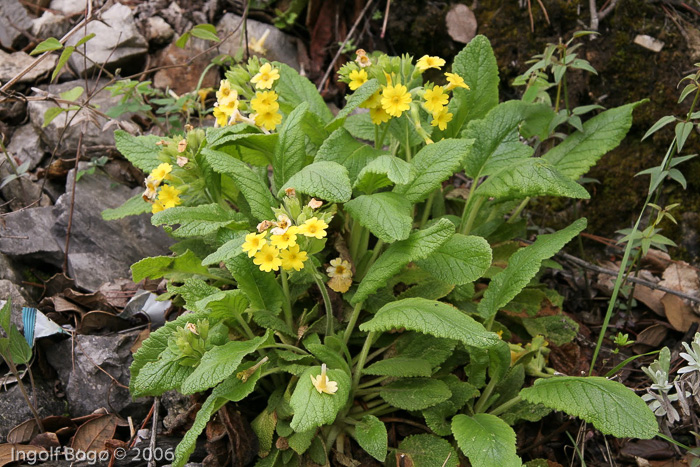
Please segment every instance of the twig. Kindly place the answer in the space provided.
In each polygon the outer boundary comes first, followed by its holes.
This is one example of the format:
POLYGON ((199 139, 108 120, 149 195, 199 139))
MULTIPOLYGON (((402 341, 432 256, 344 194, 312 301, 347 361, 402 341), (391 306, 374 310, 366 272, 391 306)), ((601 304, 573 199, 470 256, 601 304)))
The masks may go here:
MULTIPOLYGON (((627 275, 623 277, 626 281, 644 286, 654 290, 659 290, 688 300, 696 303, 700 303, 700 297, 662 286, 650 281, 627 275)), ((613 276, 617 276, 619 271, 601 267, 593 264, 569 254, 561 252, 556 255, 579 266, 602 274, 613 276)))
POLYGON ((351 38, 360 22, 366 13, 373 2, 373 0, 368 0, 365 6, 358 16, 355 22, 332 60, 323 77, 317 88, 318 92, 320 92, 325 84, 331 73, 337 60, 343 52, 345 46, 351 38))
MULTIPOLYGON (((154 453, 156 448, 157 425, 158 423, 158 414, 159 398, 155 397, 153 402, 152 423, 151 437, 149 447, 151 453, 154 453)), ((156 467, 155 456, 151 456, 148 462, 148 467, 156 467)))
POLYGON ((70 239, 75 201, 75 196, 78 177, 77 176, 78 172, 83 135, 86 131, 84 124, 83 129, 79 136, 75 161, 73 182, 71 192, 71 197, 67 227, 64 251, 63 273, 68 276, 68 255, 70 243, 70 239))
POLYGON ((390 10, 391 0, 387 0, 387 4, 385 10, 383 23, 381 33, 379 38, 384 39, 387 27, 389 14, 390 10))
POLYGON ((394 422, 392 423, 401 423, 413 426, 422 429, 428 433, 432 433, 432 430, 426 426, 417 422, 411 420, 398 417, 383 417, 379 419, 383 422, 388 423, 394 422))
POLYGON ((80 349, 85 357, 98 369, 106 375, 118 386, 124 389, 129 389, 128 386, 121 383, 113 376, 105 370, 98 365, 85 351, 82 346, 78 340, 74 340, 74 342, 80 349))

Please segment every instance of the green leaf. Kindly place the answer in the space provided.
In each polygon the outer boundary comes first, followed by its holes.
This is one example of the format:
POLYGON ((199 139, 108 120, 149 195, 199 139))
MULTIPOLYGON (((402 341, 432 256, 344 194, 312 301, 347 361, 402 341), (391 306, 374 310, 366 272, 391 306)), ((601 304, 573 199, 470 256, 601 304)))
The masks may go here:
MULTIPOLYGON (((208 128, 206 132, 207 141, 210 147, 240 158, 243 162, 262 167, 266 167, 272 163, 274 152, 279 140, 279 135, 275 133, 266 134, 257 132, 252 132, 240 133, 233 130, 237 125, 218 128, 208 128)), ((253 131, 258 130, 247 125, 237 130, 253 131)))
POLYGON ((319 149, 315 157, 315 162, 326 161, 336 162, 347 168, 350 179, 355 180, 363 169, 374 160, 385 153, 366 144, 358 141, 344 128, 341 127, 333 132, 324 142, 319 149))
POLYGON ((261 345, 267 336, 261 336, 245 341, 231 341, 221 346, 217 346, 206 352, 192 374, 182 383, 180 390, 181 394, 191 394, 211 388, 225 379, 235 372, 244 357, 253 352, 261 345))
POLYGON ((229 260, 243 253, 241 248, 245 240, 246 232, 238 232, 234 238, 228 241, 213 253, 204 258, 202 262, 203 265, 207 266, 220 263, 220 262, 229 260))
POLYGON ((403 377, 429 377, 432 373, 432 365, 426 360, 418 358, 393 357, 377 361, 363 370, 363 374, 380 376, 403 377))
POLYGON ((642 138, 642 141, 670 123, 675 122, 677 117, 671 115, 667 115, 660 118, 645 134, 642 138))
POLYGON ((408 184, 415 178, 416 174, 415 169, 413 165, 397 157, 389 155, 381 155, 362 168, 354 183, 353 188, 357 188, 369 194, 379 189, 392 184, 408 184))
POLYGON ((306 160, 306 138, 301 123, 302 120, 309 109, 308 103, 304 102, 294 109, 285 120, 279 132, 279 141, 275 149, 273 159, 273 172, 275 187, 281 187, 294 175, 300 171, 304 167, 306 160))
POLYGON ((552 165, 542 158, 529 158, 519 161, 515 161, 509 166, 503 168, 486 179, 477 189, 474 193, 481 196, 492 197, 502 201, 539 196, 557 196, 584 199, 589 199, 590 195, 581 185, 556 170, 552 165))
POLYGON ((381 463, 386 459, 388 446, 388 436, 386 428, 383 422, 373 415, 365 415, 362 419, 355 427, 354 436, 361 448, 381 463))
POLYGON ((151 211, 151 205, 143 200, 142 196, 139 194, 129 199, 120 206, 116 208, 106 209, 102 211, 101 216, 105 221, 120 219, 129 216, 142 214, 151 211))
POLYGON ((467 345, 479 348, 492 348, 501 342, 497 334, 488 331, 479 323, 460 310, 445 303, 419 298, 410 298, 390 303, 382 307, 370 321, 364 323, 359 327, 363 331, 385 331, 402 328, 408 329, 443 338, 458 340, 467 345))
POLYGON ((265 409, 251 422, 251 427, 257 436, 259 443, 259 456, 267 456, 271 450, 276 424, 277 426, 277 414, 275 410, 265 409))
POLYGON ((533 386, 522 390, 520 394, 523 399, 534 404, 540 403, 547 407, 579 417, 592 424, 603 433, 620 438, 628 437, 646 439, 654 438, 659 430, 656 418, 643 400, 623 384, 600 377, 554 377, 545 379, 538 379, 533 386))
POLYGON ((231 273, 237 283, 238 288, 242 290, 250 302, 252 308, 261 310, 276 311, 281 309, 284 298, 282 290, 275 278, 274 274, 264 272, 259 269, 247 255, 240 255, 230 259, 225 262, 227 268, 231 273))
POLYGON ((178 206, 158 212, 152 216, 151 221, 153 225, 170 224, 168 225, 180 224, 180 227, 174 230, 171 234, 175 237, 181 238, 206 235, 214 232, 231 224, 238 224, 238 227, 245 227, 248 225, 242 219, 242 214, 230 209, 227 209, 216 203, 193 206, 178 206))
POLYGON ((507 268, 493 277, 478 307, 479 314, 486 319, 492 317, 500 309, 509 303, 530 281, 539 271, 542 261, 555 255, 572 239, 586 227, 586 218, 576 221, 566 228, 552 234, 540 235, 532 245, 519 250, 511 256, 507 268))
POLYGON ((572 341, 577 336, 579 327, 575 321, 563 314, 551 316, 544 316, 536 318, 523 318, 522 323, 529 334, 534 337, 538 335, 542 335, 550 342, 557 346, 561 346, 572 341))
POLYGON ((367 228, 376 236, 385 242, 390 243, 408 238, 412 228, 413 220, 413 204, 403 196, 393 192, 381 192, 368 195, 362 195, 345 203, 345 210, 362 225, 367 228))
POLYGON ((148 173, 154 170, 162 162, 156 157, 161 150, 157 143, 163 138, 153 135, 135 137, 122 130, 116 130, 114 134, 116 146, 120 153, 136 167, 148 173))
POLYGON ((317 377, 321 372, 321 366, 309 368, 300 375, 299 380, 289 402, 294 412, 290 427, 297 432, 303 432, 324 425, 333 423, 339 411, 345 406, 348 401, 351 383, 350 377, 343 370, 333 369, 327 370, 328 380, 337 382, 338 388, 335 394, 318 393, 312 382, 311 377, 317 377))
POLYGON ((454 116, 443 136, 448 137, 457 137, 469 121, 482 118, 494 107, 498 104, 498 88, 499 84, 498 67, 492 48, 487 38, 482 35, 477 35, 470 42, 454 59, 453 72, 461 76, 470 88, 469 90, 458 88, 454 90, 448 109, 454 116))
POLYGON ((342 125, 345 119, 350 113, 356 109, 377 91, 381 87, 379 82, 375 79, 370 79, 359 88, 350 96, 349 95, 346 105, 338 113, 332 121, 327 125, 326 129, 329 131, 333 131, 342 125))
POLYGON ((76 101, 84 92, 84 88, 80 86, 77 86, 67 91, 63 92, 59 94, 62 99, 70 101, 76 101))
POLYGON ((133 280, 137 283, 146 278, 153 279, 157 279, 164 277, 178 281, 183 281, 190 278, 194 275, 209 276, 209 272, 207 268, 201 265, 201 261, 192 251, 188 250, 184 254, 177 256, 162 256, 145 258, 131 266, 133 280))
POLYGON ((456 234, 425 259, 417 261, 418 266, 428 271, 437 278, 447 283, 460 285, 472 282, 481 277, 491 265, 492 257, 491 249, 487 241, 481 237, 456 234))
POLYGON ((50 107, 45 111, 44 116, 44 120, 42 125, 42 129, 46 127, 56 118, 63 113, 68 110, 60 107, 50 107))
POLYGON ((286 188, 293 188, 299 192, 334 203, 342 203, 350 200, 352 193, 352 189, 347 169, 338 163, 334 162, 322 161, 324 162, 315 162, 305 167, 290 178, 279 190, 278 196, 282 196, 282 194, 286 188))
POLYGON ((313 84, 307 78, 303 77, 295 70, 287 65, 282 63, 274 62, 274 66, 279 69, 280 74, 280 78, 276 83, 275 91, 280 95, 279 103, 283 111, 288 114, 293 109, 306 102, 309 106, 309 110, 318 116, 325 124, 332 120, 333 116, 325 102, 313 84))
POLYGON ((220 151, 205 148, 201 151, 206 157, 213 170, 231 177, 237 187, 243 195, 250 207, 252 215, 258 220, 272 219, 275 217, 271 206, 276 206, 277 202, 271 192, 266 182, 246 164, 232 156, 220 151))
POLYGON ((426 378, 408 378, 406 379, 399 379, 388 384, 380 387, 380 395, 386 402, 395 407, 406 410, 422 410, 448 400, 451 396, 451 392, 445 383, 436 379, 426 378))
POLYGON ((216 27, 210 24, 198 24, 191 29, 191 35, 195 37, 213 42, 220 42, 221 40, 217 35, 216 27))
POLYGON ((37 45, 29 54, 31 56, 50 51, 62 49, 63 45, 59 40, 53 37, 50 37, 37 45))
POLYGON ((377 260, 370 268, 360 284, 357 291, 351 301, 353 305, 361 302, 386 284, 386 281, 395 275, 407 264, 412 261, 416 261, 425 258, 436 250, 454 234, 454 225, 448 219, 440 219, 439 221, 424 229, 413 233, 405 240, 398 241, 391 245, 377 260))
POLYGON ((179 48, 184 48, 186 45, 191 35, 191 31, 188 31, 182 35, 176 40, 175 45, 179 48))
POLYGON ((308 450, 316 436, 317 429, 315 428, 310 430, 301 432, 294 433, 293 435, 288 438, 289 447, 291 447, 296 453, 300 455, 304 453, 308 450))
POLYGON ((681 152, 687 139, 691 132, 694 127, 694 122, 678 122, 675 127, 676 140, 676 144, 679 152, 681 152))
POLYGON ((175 458, 172 464, 173 467, 183 467, 187 462, 190 456, 194 451, 197 439, 204 430, 211 417, 222 407, 226 404, 227 400, 211 394, 207 398, 199 410, 192 425, 175 449, 175 458))
POLYGON ((75 46, 66 46, 62 52, 57 62, 56 67, 52 73, 51 77, 51 81, 54 81, 59 74, 61 70, 66 64, 75 50, 75 46))
POLYGON ((568 136, 565 140, 545 154, 543 158, 552 164, 552 166, 565 176, 574 180, 585 174, 601 157, 619 145, 627 133, 632 123, 632 113, 635 108, 647 100, 643 100, 605 111, 587 121, 583 125, 583 132, 578 131, 568 136))
POLYGON ((507 101, 493 108, 483 119, 470 122, 461 136, 474 139, 471 151, 464 161, 465 173, 470 177, 474 179, 493 174, 500 170, 510 167, 517 161, 528 158, 533 154, 533 149, 520 141, 518 130, 520 123, 527 117, 530 104, 520 101, 507 101))
POLYGON ((375 141, 375 129, 379 128, 372 122, 369 113, 359 113, 348 116, 343 126, 353 137, 363 140, 373 142, 375 141))
POLYGON ((0 354, 7 358, 11 355, 12 361, 16 364, 26 364, 31 360, 32 354, 32 350, 24 337, 17 328, 11 321, 11 300, 9 297, 0 311, 0 327, 8 337, 0 338, 0 354))
POLYGON ((473 142, 465 139, 448 139, 424 146, 411 161, 417 175, 410 183, 395 187, 393 191, 400 194, 414 204, 427 198, 430 193, 441 187, 442 182, 452 176, 460 167, 464 158, 469 154, 473 142))
POLYGON ((492 467, 497 465, 504 467, 521 467, 522 462, 516 453, 516 435, 512 428, 499 418, 490 414, 481 413, 471 416, 461 414, 454 416, 452 423, 452 430, 455 438, 460 448, 469 459, 473 467, 492 467))
POLYGON ((178 362, 181 356, 173 354, 170 350, 166 349, 155 361, 144 362, 136 375, 132 375, 132 379, 130 383, 130 388, 133 396, 137 397, 148 396, 157 396, 168 390, 179 389, 181 385, 194 370, 192 367, 181 365, 178 362))
POLYGON ((78 40, 78 41, 75 45, 75 47, 78 47, 86 43, 96 36, 96 34, 95 33, 91 33, 78 40))
POLYGON ((432 335, 414 332, 404 332, 396 342, 396 349, 399 357, 410 358, 418 358, 427 360, 431 365, 434 368, 440 365, 452 355, 457 343, 453 340, 433 337, 432 335))
POLYGON ((397 453, 398 458, 408 459, 409 462, 404 461, 404 465, 411 465, 414 467, 457 467, 460 465, 458 455, 447 440, 441 438, 430 434, 419 434, 410 436, 404 439, 399 445, 397 453))
MULTIPOLYGON (((260 365, 251 375, 247 377, 245 381, 238 377, 238 373, 234 374, 230 376, 220 384, 213 389, 212 395, 226 399, 228 401, 237 402, 242 400, 253 392, 257 382, 260 378, 262 374, 262 369, 264 365, 260 365)), ((254 362, 244 362, 238 369, 242 372, 248 370, 258 363, 254 362)))

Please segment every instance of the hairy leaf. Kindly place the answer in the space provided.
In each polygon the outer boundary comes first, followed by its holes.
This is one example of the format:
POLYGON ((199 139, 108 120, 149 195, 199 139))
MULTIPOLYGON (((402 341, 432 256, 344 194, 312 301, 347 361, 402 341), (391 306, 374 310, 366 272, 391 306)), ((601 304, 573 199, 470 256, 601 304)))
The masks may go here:
POLYGON ((406 410, 422 410, 448 400, 451 396, 451 392, 445 383, 436 379, 426 378, 409 378, 405 379, 399 379, 381 387, 379 394, 386 402, 395 407, 406 410))
POLYGON ((175 450, 175 458, 171 465, 174 467, 183 467, 187 462, 190 456, 194 451, 197 439, 204 430, 211 417, 222 407, 226 404, 227 400, 222 398, 217 397, 212 394, 210 394, 200 408, 190 429, 185 434, 175 450))
POLYGON ((293 188, 299 192, 334 203, 342 203, 350 200, 352 193, 352 189, 347 169, 341 165, 335 162, 324 161, 322 162, 315 162, 305 167, 300 171, 293 175, 280 189, 278 194, 280 197, 286 188, 293 188))
POLYGON ((359 173, 352 188, 356 188, 368 194, 386 186, 393 184, 397 185, 410 183, 416 177, 416 172, 413 165, 397 157, 389 155, 381 155, 365 166, 359 173))
POLYGON ((284 298, 283 293, 273 274, 267 273, 262 271, 245 255, 240 255, 225 261, 226 267, 231 273, 237 283, 238 288, 244 293, 250 302, 252 308, 261 310, 276 311, 280 310, 284 298))
POLYGON ((324 142, 319 149, 315 157, 315 162, 327 161, 339 163, 348 169, 348 173, 351 180, 355 180, 361 170, 378 157, 386 153, 358 141, 345 129, 341 127, 333 132, 324 142))
POLYGON ((312 383, 311 376, 317 377, 321 372, 321 366, 307 368, 299 377, 299 380, 289 402, 294 412, 291 424, 292 429, 297 432, 303 432, 327 424, 333 424, 337 414, 348 402, 351 382, 350 378, 345 371, 336 369, 327 370, 327 375, 330 381, 336 381, 338 387, 337 392, 333 394, 319 393, 312 383))
POLYGON ((115 142, 117 148, 123 156, 135 166, 145 172, 149 173, 160 165, 161 161, 157 157, 161 148, 155 144, 163 139, 154 135, 139 136, 135 137, 122 130, 116 130, 114 134, 115 142))
POLYGON ((418 358, 393 357, 377 361, 363 370, 363 374, 380 376, 403 377, 429 377, 432 373, 432 365, 426 360, 418 358))
POLYGON ((456 467, 460 466, 459 457, 448 441, 432 434, 419 434, 406 437, 399 445, 397 453, 399 458, 403 458, 409 460, 403 464, 415 467, 456 467))
POLYGON ((380 83, 375 79, 371 79, 367 81, 351 95, 348 97, 346 105, 341 109, 332 121, 328 124, 327 129, 332 131, 341 126, 348 115, 356 109, 377 91, 380 89, 380 83))
POLYGON ((408 238, 411 231, 413 220, 412 210, 413 206, 411 202, 401 195, 390 192, 381 192, 368 195, 361 195, 344 204, 346 211, 363 226, 368 228, 374 235, 385 242, 390 243, 408 238))
POLYGON ((313 84, 291 67, 283 63, 275 62, 272 64, 279 69, 280 75, 280 79, 276 81, 275 89, 279 96, 280 107, 285 113, 289 113, 303 103, 308 103, 310 111, 317 115, 325 123, 331 121, 333 116, 327 105, 313 84))
POLYGON ((219 263, 225 261, 244 253, 241 249, 242 246, 245 241, 246 232, 237 232, 233 238, 217 249, 218 250, 204 258, 202 264, 206 266, 219 263))
POLYGON ((428 271, 434 276, 447 283, 460 285, 472 282, 481 277, 491 265, 492 255, 491 249, 487 241, 481 237, 456 234, 425 259, 417 261, 418 266, 428 271))
POLYGON ((273 164, 273 172, 275 187, 282 187, 290 178, 304 167, 306 160, 306 152, 305 135, 301 123, 302 120, 309 107, 308 103, 304 102, 297 107, 288 115, 279 131, 279 141, 274 151, 273 164))
POLYGON ((141 193, 123 202, 125 203, 116 208, 104 209, 101 214, 102 218, 107 221, 112 220, 120 219, 127 216, 138 215, 151 211, 151 205, 142 199, 141 193))
POLYGON ((164 277, 176 280, 183 281, 197 275, 208 276, 209 272, 207 268, 201 264, 201 261, 192 251, 188 250, 180 256, 163 256, 144 258, 131 266, 132 276, 133 280, 137 283, 146 278, 157 279, 164 277))
POLYGON ((152 216, 151 221, 153 225, 170 224, 168 225, 180 224, 180 227, 173 231, 172 235, 180 238, 206 235, 215 232, 219 229, 232 225, 241 228, 247 227, 247 224, 240 213, 223 207, 218 204, 214 203, 195 206, 178 206, 158 212, 152 216))
POLYGON ((481 413, 473 416, 461 414, 454 416, 452 423, 452 430, 455 438, 460 448, 469 459, 473 467, 491 467, 496 465, 506 467, 520 467, 523 463, 516 453, 516 435, 512 428, 499 418, 490 414, 481 413))
POLYGON ((365 415, 362 419, 355 427, 354 436, 360 446, 364 450, 381 463, 386 459, 388 446, 388 436, 386 428, 383 422, 373 415, 365 415))

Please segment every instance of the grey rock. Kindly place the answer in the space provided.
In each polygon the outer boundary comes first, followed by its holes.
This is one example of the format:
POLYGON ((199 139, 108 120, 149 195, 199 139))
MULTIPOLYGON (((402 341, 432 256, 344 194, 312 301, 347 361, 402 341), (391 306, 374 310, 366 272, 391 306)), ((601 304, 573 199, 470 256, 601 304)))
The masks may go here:
POLYGON ((174 30, 161 16, 153 16, 146 19, 145 24, 145 32, 148 42, 157 45, 162 45, 171 41, 174 35, 174 30))
MULTIPOLYGON (((30 180, 28 172, 23 172, 23 175, 9 182, 0 191, 2 197, 9 203, 10 211, 16 211, 29 206, 38 206, 42 207, 51 205, 49 197, 42 192, 40 183, 30 180)), ((16 173, 11 169, 9 164, 3 164, 0 168, 0 180, 16 173)))
POLYGON ((26 114, 26 107, 27 109, 26 101, 18 99, 16 100, 10 100, 8 99, 0 102, 0 122, 14 123, 23 121, 26 114))
POLYGON ((0 2, 0 46, 8 49, 19 48, 26 39, 21 32, 31 30, 32 22, 26 10, 22 5, 19 0, 4 0, 0 2))
POLYGON ((30 171, 35 169, 41 161, 45 154, 39 132, 30 124, 26 124, 16 129, 10 143, 7 147, 8 152, 17 159, 19 160, 19 166, 29 161, 28 170, 30 171))
POLYGON ((26 291, 25 289, 8 280, 0 280, 0 304, 4 305, 7 300, 11 300, 12 307, 11 314, 11 322, 21 331, 23 331, 22 317, 21 312, 22 308, 26 306, 34 306, 34 302, 26 291))
POLYGON ((42 38, 54 37, 59 39, 69 31, 71 27, 71 23, 70 19, 63 15, 54 13, 50 11, 45 11, 42 16, 39 17, 32 20, 32 27, 31 32, 35 37, 42 38))
MULTIPOLYGON (((201 75, 209 64, 211 59, 218 55, 215 50, 205 52, 210 47, 210 43, 201 39, 191 38, 183 49, 172 43, 157 54, 155 62, 155 67, 178 65, 182 64, 192 57, 197 56, 188 66, 177 69, 163 69, 155 73, 153 81, 155 87, 162 89, 170 89, 179 95, 191 92, 196 88, 201 75)), ((219 72, 214 68, 210 68, 202 81, 201 87, 219 87, 219 72)))
POLYGON ((133 401, 128 390, 120 385, 128 386, 129 382, 129 367, 132 361, 131 347, 137 339, 140 331, 134 331, 127 333, 101 336, 95 335, 76 335, 73 340, 67 339, 53 345, 51 352, 47 352, 48 361, 57 372, 65 390, 69 413, 73 416, 87 415, 102 407, 113 410, 123 416, 144 416, 151 404, 150 400, 144 398, 133 401), (113 380, 120 382, 118 386, 113 380), (109 377, 105 372, 115 379, 109 377))
MULTIPOLYGON (((120 3, 116 3, 101 15, 101 20, 92 21, 87 25, 85 34, 95 33, 95 37, 86 43, 86 54, 89 59, 86 64, 82 56, 73 53, 69 61, 70 67, 82 76, 84 72, 90 73, 102 65, 110 69, 114 69, 118 67, 127 67, 131 69, 138 69, 142 59, 148 51, 148 45, 146 40, 138 31, 130 8, 120 3)), ((84 35, 77 34, 68 39, 68 45, 75 45, 84 35)))
MULTIPOLYGON (((101 284, 118 278, 131 277, 130 266, 144 257, 168 254, 168 247, 172 242, 165 232, 151 224, 149 215, 134 216, 112 221, 104 221, 101 217, 101 213, 104 209, 118 207, 128 199, 140 193, 140 188, 131 189, 123 185, 114 185, 112 179, 97 171, 95 174, 85 175, 77 182, 75 193, 75 208, 73 213, 68 260, 68 270, 70 277, 74 278, 78 287, 92 291, 97 290, 101 284)), ((67 178, 66 194, 62 195, 56 203, 57 217, 56 222, 51 231, 62 247, 64 243, 68 223, 73 177, 72 169, 67 178)))
MULTIPOLYGON (((47 149, 51 150, 60 144, 61 154, 75 154, 81 132, 83 146, 109 146, 114 145, 113 131, 103 131, 102 128, 108 120, 86 109, 80 110, 78 116, 73 118, 76 112, 72 111, 63 113, 57 117, 47 126, 43 127, 45 113, 48 109, 57 106, 53 103, 48 101, 32 101, 27 105, 31 124, 39 133, 47 149), (70 123, 69 128, 63 133, 63 129, 70 123), (59 141, 62 132, 64 137, 59 141)), ((101 91, 92 97, 90 102, 102 111, 109 109, 119 102, 119 97, 112 97, 109 91, 101 91)), ((70 90, 78 86, 85 88, 85 81, 77 80, 46 87, 47 92, 53 95, 70 90)), ((107 83, 107 79, 89 83, 92 90, 101 88, 107 83)), ((77 101, 83 103, 86 98, 85 92, 77 101)))
POLYGON ((22 280, 21 275, 17 272, 16 267, 14 263, 9 257, 5 255, 0 253, 0 280, 7 280, 11 282, 18 283, 22 280))
MULTIPOLYGON (((21 393, 17 384, 7 385, 7 390, 0 389, 0 442, 5 442, 7 433, 14 427, 27 420, 33 418, 31 411, 21 393)), ((33 392, 29 382, 29 378, 25 378, 24 382, 31 399, 36 397, 38 408, 39 417, 45 417, 53 415, 61 415, 64 411, 65 402, 58 398, 54 393, 52 384, 35 378, 35 392, 33 392)), ((70 355, 68 355, 68 363, 70 363, 70 355)))
MULTIPOLYGON (((300 69, 295 38, 284 33, 272 25, 248 19, 246 23, 249 42, 255 40, 260 40, 267 33, 263 47, 266 53, 260 54, 269 60, 282 62, 298 70, 300 69)), ((219 46, 220 53, 235 56, 238 51, 241 40, 242 27, 239 26, 243 18, 232 13, 226 13, 217 24, 217 30, 222 38, 234 31, 237 31, 219 46)))
POLYGON ((161 405, 167 412, 162 421, 163 425, 166 430, 170 430, 177 427, 177 418, 188 411, 191 405, 189 396, 183 395, 176 391, 167 391, 161 397, 161 405))
POLYGON ((50 231, 56 220, 53 207, 38 207, 12 212, 3 216, 3 221, 0 225, 0 253, 22 260, 39 260, 57 266, 61 266, 63 259, 63 251, 50 231))
MULTIPOLYGON (((18 73, 24 69, 30 64, 34 62, 35 58, 24 52, 16 52, 8 54, 0 50, 0 82, 4 83, 15 77, 18 73)), ((18 83, 35 83, 39 78, 53 70, 57 61, 57 56, 49 56, 44 59, 29 72, 19 79, 18 83)))
POLYGON ((52 0, 50 4, 50 9, 59 12, 66 16, 71 16, 79 14, 84 12, 86 8, 86 2, 81 0, 52 0))

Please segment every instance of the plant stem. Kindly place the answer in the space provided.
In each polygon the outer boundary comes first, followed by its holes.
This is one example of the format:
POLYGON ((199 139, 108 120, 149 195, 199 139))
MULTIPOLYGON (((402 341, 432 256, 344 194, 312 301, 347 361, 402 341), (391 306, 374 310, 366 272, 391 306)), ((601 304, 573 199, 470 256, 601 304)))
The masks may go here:
POLYGON ((386 376, 381 376, 362 384, 358 385, 358 389, 365 389, 380 383, 390 377, 386 376))
POLYGON ((326 312, 326 337, 327 337, 333 334, 333 315, 331 301, 329 296, 327 290, 326 286, 321 279, 318 274, 314 274, 314 279, 322 295, 326 312))
POLYGON ((495 378, 491 378, 487 386, 484 390, 477 402, 474 408, 474 413, 480 413, 485 411, 488 400, 490 398, 497 383, 497 381, 495 378))
POLYGON ((236 313, 235 316, 236 319, 249 339, 254 339, 255 335, 252 331, 247 322, 245 321, 240 313, 236 313))
POLYGON ((22 381, 18 371, 12 359, 11 355, 0 354, 12 373, 16 380, 21 393, 34 417, 38 427, 40 431, 40 433, 44 433, 44 427, 36 408, 33 404, 30 398, 22 381))
POLYGON ((502 404, 491 411, 490 414, 497 416, 505 412, 512 407, 518 403, 522 400, 520 396, 519 395, 502 404))
POLYGON ((515 210, 511 215, 508 220, 507 223, 511 224, 516 222, 519 217, 519 216, 529 202, 531 198, 530 197, 526 197, 515 210))
POLYGON ((285 316, 285 320, 288 326, 293 330, 293 320, 290 294, 287 275, 284 269, 280 269, 280 275, 282 283, 283 291, 285 298, 284 305, 283 307, 285 316))
POLYGON ((359 384, 359 381, 362 375, 363 368, 365 363, 374 338, 375 334, 374 332, 369 332, 366 337, 365 342, 362 349, 355 367, 355 371, 353 375, 352 389, 352 393, 354 393, 359 384))
POLYGON ((422 229, 427 222, 428 219, 432 210, 432 206, 435 196, 439 192, 439 188, 431 192, 426 202, 419 226, 422 229))
POLYGON ((364 302, 359 302, 361 303, 356 304, 354 308, 344 334, 343 339, 345 344, 347 344, 352 333, 353 332, 361 311, 364 302))
MULTIPOLYGON (((464 235, 468 235, 472 228, 477 215, 481 206, 485 202, 485 198, 483 196, 479 196, 470 208, 468 212, 468 216, 465 223, 464 217, 463 220, 463 226, 460 232, 464 235)), ((464 214, 467 214, 467 206, 465 206, 465 210, 464 214)), ((472 198, 470 195, 470 200, 472 198)))

